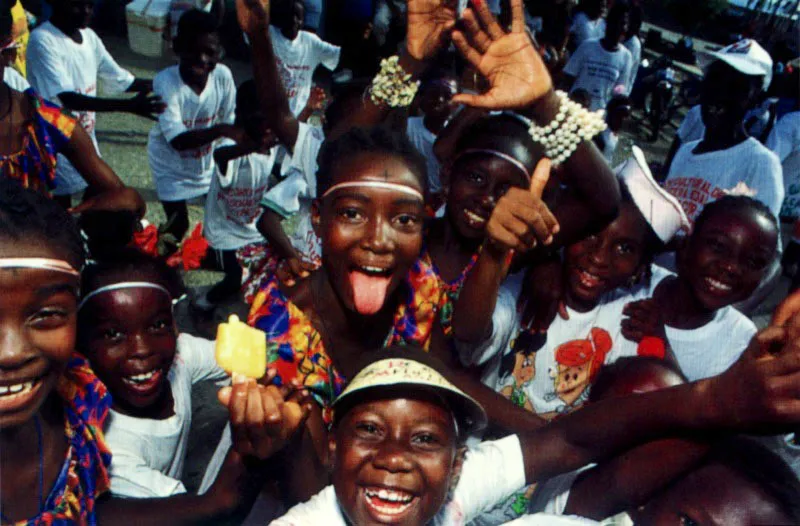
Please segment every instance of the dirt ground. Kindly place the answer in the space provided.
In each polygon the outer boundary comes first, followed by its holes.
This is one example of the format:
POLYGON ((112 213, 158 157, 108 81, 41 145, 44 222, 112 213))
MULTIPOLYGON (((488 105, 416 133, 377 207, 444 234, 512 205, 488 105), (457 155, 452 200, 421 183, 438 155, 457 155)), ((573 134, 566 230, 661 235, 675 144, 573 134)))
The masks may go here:
MULTIPOLYGON (((148 166, 146 149, 148 133, 154 123, 145 119, 125 114, 98 114, 97 135, 103 157, 127 184, 141 192, 148 204, 147 220, 156 225, 164 221, 163 211, 157 200, 151 175, 148 166)), ((215 448, 226 418, 226 413, 217 402, 213 385, 199 385, 193 394, 194 418, 184 483, 191 492, 199 484, 207 462, 215 448)), ((182 331, 214 339, 217 324, 234 311, 242 317, 246 314, 246 305, 232 304, 219 309, 210 317, 199 319, 190 312, 189 301, 183 301, 176 309, 179 326, 182 331)), ((157 72, 173 63, 171 58, 153 59, 134 54, 122 38, 103 37, 108 49, 121 65, 141 77, 152 78, 157 72)), ((675 131, 675 127, 666 126, 657 142, 649 143, 639 139, 644 136, 634 119, 620 141, 616 159, 619 163, 626 158, 634 141, 644 150, 649 162, 663 162, 675 131)), ((205 271, 186 273, 185 280, 192 291, 221 279, 221 274, 205 271)), ((766 326, 768 314, 785 294, 789 283, 783 281, 776 292, 765 304, 754 319, 759 326, 766 326)), ((238 84, 250 77, 249 67, 245 63, 230 60, 225 63, 231 68, 238 84)), ((203 219, 203 204, 198 201, 189 206, 192 225, 203 219)))

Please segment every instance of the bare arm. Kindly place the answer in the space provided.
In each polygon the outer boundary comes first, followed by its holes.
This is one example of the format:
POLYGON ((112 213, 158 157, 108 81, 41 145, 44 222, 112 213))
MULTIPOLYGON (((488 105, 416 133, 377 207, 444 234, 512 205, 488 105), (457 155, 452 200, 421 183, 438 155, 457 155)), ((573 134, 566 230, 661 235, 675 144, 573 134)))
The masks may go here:
POLYGON ((220 124, 208 128, 191 130, 182 133, 170 141, 170 145, 177 151, 184 151, 199 148, 212 143, 221 138, 226 137, 236 141, 242 140, 244 134, 240 129, 233 125, 229 124, 220 124))

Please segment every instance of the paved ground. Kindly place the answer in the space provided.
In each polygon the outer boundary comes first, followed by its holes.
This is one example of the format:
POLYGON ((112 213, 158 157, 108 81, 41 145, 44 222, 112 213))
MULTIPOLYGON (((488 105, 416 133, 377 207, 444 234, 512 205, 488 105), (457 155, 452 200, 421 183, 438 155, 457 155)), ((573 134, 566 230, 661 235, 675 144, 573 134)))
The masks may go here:
MULTIPOLYGON (((155 195, 152 179, 148 166, 146 150, 147 136, 153 124, 149 120, 125 114, 100 114, 98 118, 97 133, 102 155, 125 182, 139 190, 148 203, 147 219, 156 225, 164 221, 164 215, 155 195)), ((193 428, 185 481, 190 491, 198 484, 205 465, 216 444, 217 437, 225 421, 225 413, 216 402, 214 390, 207 386, 203 386, 195 391, 195 424, 193 428)), ((172 58, 155 60, 132 53, 122 38, 104 38, 108 49, 122 65, 141 77, 152 78, 157 71, 172 64, 172 58)), ((662 162, 671 143, 674 128, 666 127, 658 141, 651 144, 637 139, 637 125, 632 123, 628 132, 624 133, 618 153, 619 162, 626 157, 634 140, 644 149, 650 162, 662 162)), ((185 302, 177 307, 178 320, 182 330, 210 338, 214 337, 216 323, 225 317, 228 312, 237 311, 241 314, 245 307, 241 305, 232 305, 219 311, 213 317, 197 320, 189 311, 189 306, 185 302)), ((185 279, 190 287, 207 285, 219 279, 221 275, 213 272, 198 271, 186 274, 185 279)), ((249 67, 242 62, 225 61, 233 71, 238 84, 250 76, 249 67)), ((783 283, 774 297, 770 299, 762 310, 768 313, 785 293, 787 284, 783 283)), ((202 220, 203 212, 202 204, 198 202, 189 207, 192 224, 202 220)), ((767 313, 756 317, 757 324, 764 326, 768 318, 767 313)))

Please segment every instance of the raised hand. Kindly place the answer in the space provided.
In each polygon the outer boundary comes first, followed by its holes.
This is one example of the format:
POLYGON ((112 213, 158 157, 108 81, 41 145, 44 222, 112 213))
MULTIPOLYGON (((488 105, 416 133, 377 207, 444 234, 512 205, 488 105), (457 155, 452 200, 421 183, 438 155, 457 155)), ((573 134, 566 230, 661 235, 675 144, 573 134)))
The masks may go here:
POLYGON ((551 161, 543 157, 537 165, 531 180, 530 189, 513 187, 500 199, 492 212, 486 228, 488 239, 495 248, 499 248, 503 251, 515 250, 524 252, 533 248, 540 242, 546 245, 551 243, 554 236, 559 229, 557 221, 541 198, 544 189, 550 177, 551 161))
POLYGON ((640 342, 644 338, 650 336, 661 338, 663 341, 667 342, 665 323, 663 315, 663 308, 659 306, 655 300, 651 298, 630 303, 626 305, 623 311, 623 315, 628 316, 621 322, 622 335, 627 339, 634 342, 640 342))
POLYGON ((267 30, 270 22, 270 0, 236 0, 236 10, 238 23, 244 33, 250 35, 267 30))
POLYGON ((408 18, 406 44, 408 52, 414 59, 422 61, 434 58, 450 40, 450 34, 456 23, 457 0, 408 0, 407 8, 408 18))
POLYGON ((466 34, 460 31, 453 32, 452 40, 464 56, 490 84, 488 92, 478 95, 460 94, 453 98, 454 102, 492 110, 511 109, 521 109, 529 106, 552 91, 552 80, 543 61, 525 27, 523 0, 511 0, 513 18, 511 32, 506 34, 489 10, 485 0, 473 0, 475 7, 464 11, 463 17, 466 27, 466 34))
POLYGON ((134 97, 130 99, 130 112, 139 116, 155 120, 156 116, 164 112, 166 108, 166 104, 163 101, 160 96, 150 93, 142 91, 140 92, 134 97))

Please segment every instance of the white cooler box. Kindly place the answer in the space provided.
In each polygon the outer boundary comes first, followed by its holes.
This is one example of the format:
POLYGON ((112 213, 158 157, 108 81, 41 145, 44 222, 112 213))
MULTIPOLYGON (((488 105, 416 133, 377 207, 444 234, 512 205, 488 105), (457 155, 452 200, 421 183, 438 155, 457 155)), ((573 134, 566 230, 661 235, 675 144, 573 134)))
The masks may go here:
POLYGON ((169 22, 170 0, 135 0, 126 7, 126 15, 128 30, 129 47, 135 52, 149 57, 160 57, 164 55, 167 45, 165 38, 165 32, 168 27, 169 22))

